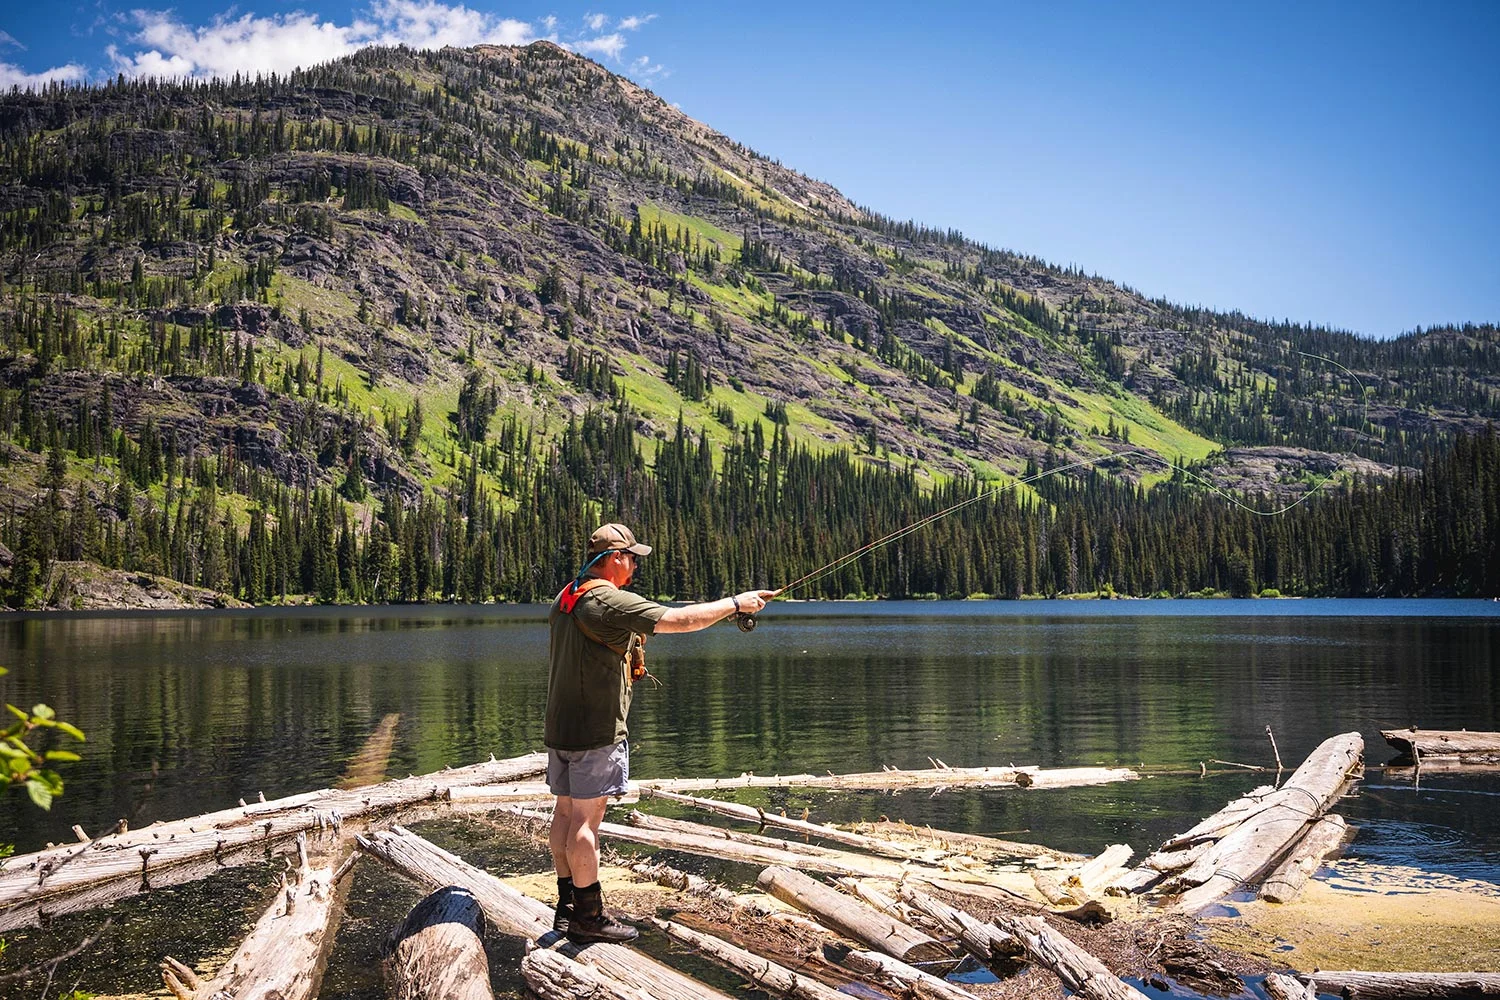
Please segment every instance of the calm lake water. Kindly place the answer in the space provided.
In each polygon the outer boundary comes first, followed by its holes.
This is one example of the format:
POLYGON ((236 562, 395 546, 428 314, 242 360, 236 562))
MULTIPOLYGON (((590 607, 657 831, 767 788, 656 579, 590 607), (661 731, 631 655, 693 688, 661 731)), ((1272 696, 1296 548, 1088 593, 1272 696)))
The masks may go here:
MULTIPOLYGON (((1092 852, 1121 841, 1143 852, 1267 778, 1244 770, 1199 778, 1200 761, 1275 765, 1267 725, 1290 767, 1327 736, 1358 729, 1372 766, 1392 758, 1377 730, 1405 726, 1500 730, 1500 603, 1438 601, 1145 601, 1127 602, 819 603, 774 605, 751 635, 724 624, 702 634, 657 637, 648 650, 663 687, 638 690, 631 722, 635 777, 922 767, 933 757, 954 765, 1126 765, 1142 770, 1144 780, 1076 790, 867 793, 768 792, 757 801, 811 811, 822 820, 897 818, 1092 852)), ((82 762, 68 769, 66 794, 45 814, 13 794, 0 805, 0 840, 25 851, 127 818, 134 826, 331 784, 386 713, 400 713, 392 777, 541 748, 547 638, 544 607, 425 607, 119 615, 0 616, 0 698, 19 704, 45 700, 89 735, 82 762)), ((1359 830, 1350 855, 1500 882, 1500 775, 1424 774, 1420 786, 1374 769, 1341 811, 1359 830)), ((261 906, 269 874, 249 874, 166 891, 120 906, 115 951, 107 965, 81 965, 94 992, 150 989, 160 954, 208 954, 235 934, 237 916, 182 929, 183 910, 210 910, 230 892, 246 914, 261 906)), ((348 928, 323 995, 375 996, 368 951, 415 895, 366 864, 356 878, 348 928)), ((464 828, 435 830, 475 860, 510 870, 541 870, 542 853, 464 828)), ((12 935, 22 953, 64 948, 98 923, 94 916, 59 919, 48 931, 12 935)))

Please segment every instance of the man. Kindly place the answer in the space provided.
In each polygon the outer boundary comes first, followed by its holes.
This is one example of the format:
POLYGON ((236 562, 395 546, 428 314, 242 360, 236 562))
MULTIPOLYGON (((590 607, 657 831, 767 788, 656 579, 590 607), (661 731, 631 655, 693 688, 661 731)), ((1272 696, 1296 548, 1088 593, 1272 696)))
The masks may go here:
POLYGON ((637 930, 604 915, 599 880, 598 830, 610 796, 624 795, 628 781, 627 720, 634 677, 645 676, 642 648, 648 634, 698 631, 736 613, 760 611, 777 592, 752 591, 715 601, 671 609, 626 591, 636 572, 639 558, 651 553, 651 547, 638 542, 629 528, 612 522, 592 533, 583 572, 561 592, 550 614, 550 670, 545 725, 549 790, 557 797, 549 840, 558 878, 559 899, 553 926, 575 941, 631 942, 637 930))

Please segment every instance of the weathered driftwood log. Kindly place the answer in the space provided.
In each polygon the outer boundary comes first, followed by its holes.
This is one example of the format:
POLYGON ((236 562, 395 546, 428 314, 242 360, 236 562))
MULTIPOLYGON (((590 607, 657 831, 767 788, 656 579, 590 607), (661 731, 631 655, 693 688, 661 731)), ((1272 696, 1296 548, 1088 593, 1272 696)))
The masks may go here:
POLYGON ((618 945, 602 943, 579 948, 568 943, 552 929, 553 908, 528 897, 497 879, 399 826, 356 839, 359 847, 419 884, 434 888, 452 885, 464 886, 479 902, 490 927, 501 933, 560 947, 564 953, 594 967, 612 979, 638 987, 659 1000, 693 1000, 705 997, 727 1000, 726 995, 689 978, 635 950, 618 945))
POLYGON ((467 889, 450 885, 430 893, 413 908, 385 942, 381 951, 382 965, 392 984, 391 994, 398 1000, 493 1000, 489 966, 483 943, 485 923, 480 904, 467 889))
POLYGON ((1144 995, 1117 977, 1095 957, 1047 925, 1040 916, 1000 916, 993 919, 996 926, 1019 942, 1033 961, 1053 971, 1067 990, 1088 1000, 1146 1000, 1144 995))
POLYGON ((1405 972, 1320 971, 1305 979, 1316 980, 1317 990, 1321 993, 1338 995, 1348 1000, 1460 1000, 1500 996, 1500 973, 1429 973, 1405 972))
POLYGON ((1267 976, 1264 982, 1264 988, 1270 1000, 1317 1000, 1317 992, 1311 984, 1304 984, 1293 976, 1273 973, 1267 976))
POLYGON ((832 827, 770 813, 756 807, 713 799, 690 796, 652 787, 648 784, 641 787, 641 799, 659 798, 758 825, 781 828, 886 856, 903 859, 921 856, 925 853, 921 849, 832 827))
POLYGON ((297 834, 339 830, 347 821, 387 814, 441 796, 454 785, 490 782, 545 770, 545 755, 538 753, 349 790, 323 790, 153 826, 11 859, 0 869, 0 927, 16 926, 15 920, 47 912, 47 900, 114 880, 129 880, 124 896, 169 867, 206 859, 228 862, 236 851, 247 848, 278 850, 290 846, 297 834))
POLYGON ((1259 810, 1263 801, 1276 790, 1272 785, 1262 785, 1243 796, 1232 800, 1226 806, 1202 820, 1187 831, 1167 840, 1157 852, 1144 860, 1143 864, 1157 866, 1156 861, 1160 855, 1176 852, 1204 840, 1215 840, 1221 838, 1224 832, 1236 826, 1249 815, 1259 810))
POLYGON ((1220 839, 1205 855, 1177 877, 1181 885, 1195 886, 1182 894, 1172 905, 1181 912, 1193 913, 1211 904, 1240 885, 1257 879, 1299 838, 1305 826, 1316 821, 1343 792, 1350 778, 1358 773, 1362 760, 1363 741, 1358 733, 1348 733, 1325 740, 1294 773, 1287 783, 1262 801, 1261 808, 1220 839))
POLYGON ((758 886, 785 902, 813 914, 824 924, 855 940, 863 942, 903 962, 912 964, 939 961, 953 957, 945 947, 927 935, 894 918, 881 913, 796 870, 773 865, 759 875, 758 886))
POLYGON ((957 985, 915 968, 889 955, 878 952, 830 946, 824 946, 824 956, 845 969, 863 976, 904 997, 912 997, 918 1000, 977 1000, 974 994, 957 985))
POLYGON ((1477 763, 1500 763, 1500 732, 1485 732, 1425 730, 1412 729, 1381 731, 1382 737, 1402 755, 1422 762, 1431 758, 1463 761, 1477 763))
POLYGON ((225 993, 234 1000, 303 1000, 316 996, 333 938, 330 929, 333 918, 334 885, 332 867, 313 869, 307 865, 304 840, 303 863, 278 890, 274 899, 245 939, 212 979, 204 982, 190 968, 168 956, 162 964, 162 982, 180 1000, 209 1000, 225 993))
POLYGON ((1083 901, 1083 895, 1057 878, 1053 873, 1039 870, 1031 873, 1032 880, 1038 892, 1053 906, 1064 907, 1076 906, 1083 901))
POLYGON ((1259 892, 1260 898, 1277 903, 1286 903, 1296 898, 1306 881, 1318 868, 1326 857, 1338 851, 1347 833, 1347 824, 1340 815, 1330 814, 1322 817, 1308 829, 1286 858, 1266 879, 1259 892))
POLYGON ((713 936, 693 930, 678 923, 654 918, 650 922, 673 940, 693 948, 775 995, 801 1000, 846 1000, 846 995, 806 976, 800 975, 765 958, 760 957, 713 936))
POLYGON ((853 832, 892 841, 908 841, 918 844, 932 844, 950 852, 971 854, 989 860, 1000 858, 1040 858, 1082 862, 1088 859, 1084 855, 1058 850, 1042 845, 998 839, 974 834, 968 834, 917 826, 897 821, 858 822, 852 826, 853 832))
POLYGON ((740 832, 693 822, 662 817, 632 811, 628 816, 628 824, 639 829, 680 834, 711 839, 720 839, 734 843, 767 848, 810 857, 822 857, 836 859, 848 856, 848 852, 831 849, 801 842, 740 832))
MULTIPOLYGON (((1029 767, 936 768, 913 770, 890 769, 877 772, 817 775, 805 774, 768 776, 749 774, 726 778, 678 778, 631 782, 623 801, 628 802, 638 798, 645 787, 670 792, 689 792, 722 789, 797 787, 811 788, 892 790, 911 788, 984 787, 1055 788, 1084 786, 1138 779, 1140 774, 1130 769, 1089 767, 1048 769, 1029 767)), ((469 803, 492 802, 542 801, 549 795, 541 783, 517 784, 509 782, 488 787, 469 785, 451 792, 452 801, 469 803)))
POLYGON ((520 962, 521 973, 530 988, 543 1000, 654 1000, 650 995, 634 987, 610 978, 597 969, 583 964, 558 952, 543 948, 528 950, 520 962))
POLYGON ((1105 888, 1120 879, 1125 873, 1124 867, 1134 852, 1128 844, 1112 845, 1095 857, 1088 860, 1066 881, 1069 886, 1081 889, 1085 898, 1096 896, 1105 888))
POLYGON ((899 888, 900 898, 909 905, 927 915, 956 935, 967 951, 982 962, 1009 971, 1017 967, 1025 955, 1024 947, 1012 937, 994 925, 985 923, 963 910, 949 905, 904 882, 899 888))

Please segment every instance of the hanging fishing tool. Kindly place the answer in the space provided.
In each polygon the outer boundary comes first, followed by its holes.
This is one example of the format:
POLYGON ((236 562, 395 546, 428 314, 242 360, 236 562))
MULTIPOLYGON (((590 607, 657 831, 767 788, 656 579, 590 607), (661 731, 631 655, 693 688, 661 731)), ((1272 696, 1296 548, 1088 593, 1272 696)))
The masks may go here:
MULTIPOLYGON (((1047 469, 1036 474, 1000 485, 939 510, 837 558, 775 591, 773 599, 802 587, 838 570, 864 556, 963 509, 1024 485, 1029 485, 1047 477, 1113 460, 1143 459, 1171 466, 1174 473, 1202 484, 1211 492, 1222 496, 1232 504, 1258 516, 1275 516, 1285 513, 1306 500, 1334 478, 1340 469, 1339 465, 1295 500, 1278 509, 1267 511, 1250 506, 1204 477, 1171 463, 1155 453, 1134 449, 1127 451, 1115 452, 1047 469)), ((1366 415, 1362 423, 1367 422, 1368 405, 1363 384, 1355 374, 1343 365, 1328 358, 1299 351, 1299 355, 1327 363, 1343 371, 1358 386, 1360 399, 1365 400, 1366 415)), ((736 623, 742 632, 752 632, 757 624, 756 613, 736 611, 736 623)))

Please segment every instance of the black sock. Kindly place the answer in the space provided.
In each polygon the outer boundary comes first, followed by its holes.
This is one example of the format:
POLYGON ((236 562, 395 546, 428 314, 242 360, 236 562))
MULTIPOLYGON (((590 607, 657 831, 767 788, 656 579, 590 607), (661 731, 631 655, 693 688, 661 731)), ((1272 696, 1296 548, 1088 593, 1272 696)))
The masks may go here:
POLYGON ((558 893, 558 905, 563 906, 572 905, 575 888, 571 876, 567 877, 560 877, 557 879, 558 893))

